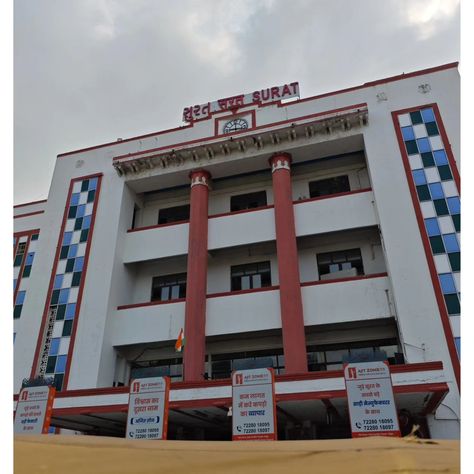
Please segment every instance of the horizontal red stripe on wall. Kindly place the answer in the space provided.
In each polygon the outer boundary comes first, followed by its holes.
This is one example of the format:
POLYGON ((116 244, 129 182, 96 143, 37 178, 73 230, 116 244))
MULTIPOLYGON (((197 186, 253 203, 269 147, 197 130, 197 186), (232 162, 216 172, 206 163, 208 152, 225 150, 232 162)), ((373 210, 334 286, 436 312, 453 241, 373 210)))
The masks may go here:
POLYGON ((37 211, 29 213, 19 215, 15 215, 13 218, 15 219, 20 218, 31 216, 44 213, 46 211, 42 210, 41 211, 37 211))
MULTIPOLYGON (((388 273, 384 272, 368 275, 361 275, 350 277, 327 280, 320 280, 300 283, 300 287, 338 283, 376 278, 387 277, 388 273)), ((243 290, 222 292, 209 294, 205 298, 214 298, 228 296, 236 296, 244 294, 255 293, 269 291, 279 290, 279 285, 275 285, 273 286, 243 290)), ((183 302, 185 301, 185 298, 179 298, 179 299, 160 301, 155 301, 117 306, 117 310, 121 310, 142 307, 183 302)))

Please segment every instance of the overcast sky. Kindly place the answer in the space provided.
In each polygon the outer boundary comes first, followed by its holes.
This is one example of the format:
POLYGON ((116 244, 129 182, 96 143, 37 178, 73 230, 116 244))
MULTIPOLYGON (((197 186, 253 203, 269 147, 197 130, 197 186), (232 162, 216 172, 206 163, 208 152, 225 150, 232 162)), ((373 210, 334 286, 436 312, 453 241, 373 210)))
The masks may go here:
POLYGON ((14 0, 14 204, 47 198, 56 157, 59 153, 181 125, 182 110, 186 106, 298 80, 302 98, 398 74, 459 60, 459 0, 453 0, 174 0, 14 0))

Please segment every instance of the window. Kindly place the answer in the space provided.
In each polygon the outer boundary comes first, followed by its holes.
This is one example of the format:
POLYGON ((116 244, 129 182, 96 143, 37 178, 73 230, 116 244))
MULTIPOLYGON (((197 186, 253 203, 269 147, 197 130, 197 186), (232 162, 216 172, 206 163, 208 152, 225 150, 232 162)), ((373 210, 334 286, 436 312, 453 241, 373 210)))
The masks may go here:
POLYGON ((400 364, 404 364, 404 358, 395 339, 375 341, 321 346, 311 346, 307 348, 308 370, 313 371, 340 370, 345 362, 360 362, 384 360, 387 359, 390 365, 400 364))
POLYGON ((234 196, 231 197, 231 212, 261 207, 267 205, 266 191, 260 191, 234 196))
POLYGON ((212 379, 218 379, 229 378, 233 370, 241 370, 261 368, 273 368, 276 374, 280 374, 284 373, 285 361, 282 349, 269 349, 271 350, 249 352, 218 354, 213 354, 211 366, 212 368, 212 379))
POLYGON ((176 206, 159 210, 158 224, 163 224, 181 221, 189 220, 190 212, 190 205, 188 204, 186 205, 176 206))
POLYGON ((186 273, 154 277, 152 283, 152 290, 151 301, 165 301, 186 297, 186 273))
POLYGON ((173 382, 176 381, 182 381, 183 377, 183 369, 182 358, 173 358, 171 359, 155 360, 143 362, 133 362, 131 368, 130 380, 137 378, 142 378, 164 376, 169 376, 173 382))
POLYGON ((309 190, 311 198, 327 195, 350 191, 349 179, 347 175, 340 176, 331 178, 315 181, 309 183, 309 190))
POLYGON ((271 286, 271 280, 270 261, 265 262, 261 262, 235 266, 231 267, 231 291, 235 291, 251 289, 271 286))
POLYGON ((341 271, 355 269, 357 275, 363 275, 364 273, 360 249, 351 249, 349 250, 337 251, 333 252, 323 253, 317 255, 318 270, 320 277, 327 274, 335 273, 341 271))

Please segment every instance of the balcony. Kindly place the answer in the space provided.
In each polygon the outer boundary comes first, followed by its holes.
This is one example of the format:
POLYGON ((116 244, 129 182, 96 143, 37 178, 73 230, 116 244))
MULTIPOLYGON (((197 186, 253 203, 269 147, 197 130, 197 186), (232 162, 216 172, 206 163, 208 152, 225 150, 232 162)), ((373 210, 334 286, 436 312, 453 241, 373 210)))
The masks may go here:
MULTIPOLYGON (((294 202, 296 234, 299 237, 377 225, 377 221, 373 205, 374 198, 371 188, 354 191, 294 202)), ((208 246, 209 250, 213 250, 275 240, 275 229, 273 205, 254 210, 217 215, 209 217, 208 246)), ((189 224, 184 222, 134 229, 128 232, 126 238, 123 263, 131 263, 187 254, 189 224)))
MULTIPOLYGON (((348 322, 371 319, 387 318, 392 316, 388 299, 389 283, 387 273, 346 278, 342 280, 328 280, 301 284, 305 325, 313 325, 348 322)), ((208 295, 207 300, 206 335, 211 336, 281 328, 279 287, 275 286, 261 289, 208 295)), ((111 323, 111 342, 113 346, 163 341, 175 340, 180 330, 184 325, 184 312, 185 302, 179 299, 172 302, 157 302, 119 306, 111 323)))
POLYGON ((296 234, 298 237, 358 228, 372 226, 376 225, 377 223, 373 205, 374 197, 371 189, 363 189, 346 193, 324 196, 312 199, 297 201, 294 206, 296 234))

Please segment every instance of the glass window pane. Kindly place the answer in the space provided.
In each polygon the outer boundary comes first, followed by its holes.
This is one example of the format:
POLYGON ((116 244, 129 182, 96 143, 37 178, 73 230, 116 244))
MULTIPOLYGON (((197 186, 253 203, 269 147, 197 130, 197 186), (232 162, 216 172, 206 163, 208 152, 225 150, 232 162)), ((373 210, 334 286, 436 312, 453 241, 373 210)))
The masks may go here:
POLYGON ((252 276, 252 288, 260 288, 262 287, 261 276, 260 274, 256 274, 252 276))
POLYGON ((173 285, 171 291, 171 299, 175 299, 179 298, 180 288, 178 285, 173 285))
POLYGON ((326 358, 327 362, 340 362, 342 361, 344 357, 348 357, 349 353, 348 349, 339 349, 341 350, 336 350, 326 351, 326 358))
POLYGON ((163 301, 169 300, 170 298, 170 288, 168 287, 162 287, 161 290, 160 299, 163 301))
POLYGON ((244 290, 250 289, 250 276, 243 276, 241 279, 241 289, 244 290))

